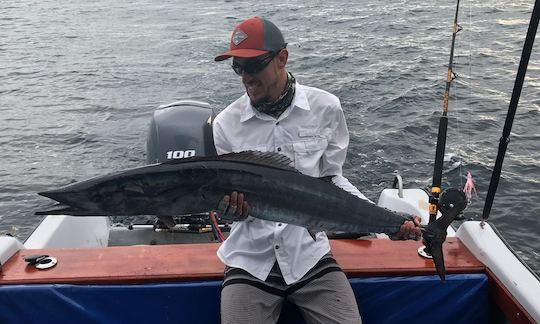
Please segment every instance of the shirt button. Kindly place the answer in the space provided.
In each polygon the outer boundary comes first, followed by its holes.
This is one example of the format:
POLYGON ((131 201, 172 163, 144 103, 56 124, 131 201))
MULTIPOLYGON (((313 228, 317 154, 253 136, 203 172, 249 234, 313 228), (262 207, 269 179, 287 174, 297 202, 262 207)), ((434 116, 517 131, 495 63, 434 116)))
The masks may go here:
POLYGON ((279 223, 276 225, 281 226, 282 226, 282 223, 279 223))
POLYGON ((278 147, 277 150, 279 152, 281 152, 281 147, 278 147))
POLYGON ((279 121, 275 123, 275 125, 279 125, 280 122, 279 121))
POLYGON ((279 245, 276 245, 275 248, 277 251, 279 249, 279 245))

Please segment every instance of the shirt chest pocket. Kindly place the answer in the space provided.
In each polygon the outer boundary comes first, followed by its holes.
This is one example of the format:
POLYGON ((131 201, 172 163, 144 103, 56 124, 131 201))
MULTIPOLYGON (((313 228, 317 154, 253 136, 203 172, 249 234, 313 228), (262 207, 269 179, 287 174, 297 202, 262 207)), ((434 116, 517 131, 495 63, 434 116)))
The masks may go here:
POLYGON ((293 148, 295 160, 295 167, 303 173, 312 176, 318 176, 320 160, 324 153, 328 145, 328 138, 330 133, 330 129, 305 128, 301 128, 298 133, 299 137, 293 144, 293 148))
POLYGON ((294 152, 300 156, 312 154, 321 150, 323 153, 327 146, 327 140, 323 138, 314 138, 312 139, 308 139, 296 142, 293 143, 293 148, 294 152))

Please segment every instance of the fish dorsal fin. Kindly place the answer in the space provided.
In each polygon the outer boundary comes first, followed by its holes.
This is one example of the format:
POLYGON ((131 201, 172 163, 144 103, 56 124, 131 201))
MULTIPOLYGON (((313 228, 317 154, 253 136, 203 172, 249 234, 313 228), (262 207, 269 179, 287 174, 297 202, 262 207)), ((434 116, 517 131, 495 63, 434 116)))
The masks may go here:
POLYGON ((218 156, 219 160, 233 161, 244 162, 262 165, 281 169, 291 171, 297 171, 293 166, 293 162, 286 156, 282 154, 273 152, 247 151, 241 152, 224 154, 218 156))
POLYGON ((293 171, 297 172, 299 171, 293 167, 294 163, 286 156, 282 154, 273 152, 247 151, 241 151, 243 152, 229 153, 217 156, 198 156, 181 159, 174 159, 163 162, 162 164, 180 164, 190 162, 215 161, 222 161, 239 162, 255 164, 262 166, 275 168, 288 171, 293 171))

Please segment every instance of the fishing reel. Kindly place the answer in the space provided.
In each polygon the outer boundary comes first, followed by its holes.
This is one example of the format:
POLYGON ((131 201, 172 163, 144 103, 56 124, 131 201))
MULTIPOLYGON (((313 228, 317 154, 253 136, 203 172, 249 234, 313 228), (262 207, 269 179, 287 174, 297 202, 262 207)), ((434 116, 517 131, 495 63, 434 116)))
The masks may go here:
MULTIPOLYGON (((460 189, 454 188, 450 188, 443 191, 440 196, 438 205, 440 211, 444 214, 450 210, 453 207, 459 203, 467 200, 465 193, 460 189)), ((456 217, 455 220, 462 220, 463 218, 462 211, 459 216, 456 217)))
MULTIPOLYGON (((434 227, 430 229, 431 233, 430 232, 431 239, 438 240, 442 243, 446 237, 446 229, 453 220, 463 220, 462 212, 467 207, 467 199, 465 194, 462 190, 454 188, 450 188, 443 191, 439 197, 438 208, 442 214, 441 218, 451 216, 447 215, 453 207, 459 206, 459 210, 454 210, 453 213, 455 213, 449 221, 441 228, 436 225, 434 221, 434 227)), ((426 242, 426 233, 424 233, 424 245, 419 247, 417 252, 421 257, 432 259, 433 257, 431 247, 426 242)), ((424 228, 428 229, 432 224, 431 222, 424 228)), ((438 253, 442 253, 441 249, 438 253)))

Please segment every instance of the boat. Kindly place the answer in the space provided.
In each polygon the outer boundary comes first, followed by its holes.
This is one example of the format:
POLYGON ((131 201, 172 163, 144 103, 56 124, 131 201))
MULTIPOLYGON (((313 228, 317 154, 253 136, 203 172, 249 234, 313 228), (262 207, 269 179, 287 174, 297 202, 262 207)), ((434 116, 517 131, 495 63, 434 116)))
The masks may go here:
MULTIPOLYGON (((11 236, 0 236, 0 323, 103 322, 219 323, 219 299, 224 267, 216 255, 222 233, 226 233, 230 224, 211 222, 210 214, 181 216, 125 226, 113 223, 109 217, 54 215, 47 215, 25 242, 11 236)), ((420 241, 392 241, 382 235, 359 236, 354 233, 332 233, 330 242, 334 256, 349 279, 356 296, 364 323, 507 323, 535 323, 540 321, 540 279, 505 241, 491 221, 485 219, 478 221, 464 221, 449 230, 443 247, 447 274, 444 282, 437 275, 433 261, 422 253, 423 247, 420 241)), ((158 107, 151 122, 147 144, 147 158, 149 163, 213 154, 211 128, 214 112, 208 103, 187 100, 158 107)), ((394 174, 394 185, 382 191, 377 202, 380 207, 421 216, 423 225, 430 222, 430 194, 421 188, 404 188, 402 175, 394 174)), ((295 306, 286 302, 278 323, 303 323, 302 315, 295 306)))
MULTIPOLYGON (((2 266, 0 281, 0 322, 5 323, 55 322, 67 318, 73 322, 124 322, 150 320, 160 323, 178 322, 187 323, 218 323, 220 288, 224 265, 217 258, 218 239, 206 215, 190 215, 176 219, 172 228, 162 221, 126 226, 114 226, 109 217, 94 216, 86 217, 48 215, 24 243, 11 236, 0 237, 0 259, 2 266)), ((331 245, 335 257, 349 278, 357 297, 363 319, 366 323, 395 322, 425 322, 492 323, 507 320, 518 323, 533 323, 540 318, 540 280, 511 249, 490 222, 466 221, 456 230, 449 228, 444 250, 447 275, 443 283, 437 275, 432 261, 419 255, 422 243, 418 241, 392 241, 382 235, 352 238, 346 233, 334 233, 331 245)), ((148 161, 194 155, 198 152, 212 155, 212 146, 207 146, 213 112, 208 104, 195 101, 180 101, 158 108, 151 123, 147 144, 148 161), (192 141, 173 141, 186 136, 205 139, 194 145, 192 141)), ((425 225, 429 220, 429 194, 424 190, 403 188, 402 176, 395 174, 394 186, 383 190, 378 201, 378 206, 421 216, 425 225)), ((287 303, 279 323, 302 323, 302 317, 294 306, 287 303)), ((218 229, 227 234, 228 224, 219 223, 218 229)))

